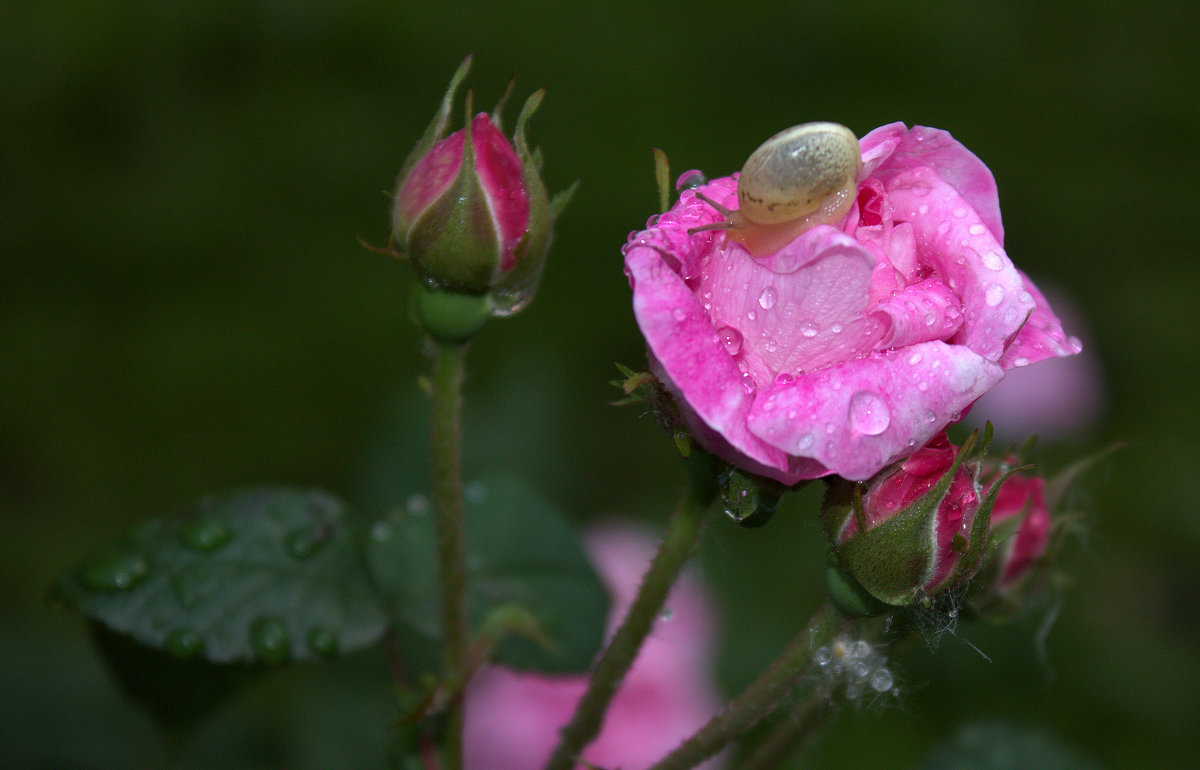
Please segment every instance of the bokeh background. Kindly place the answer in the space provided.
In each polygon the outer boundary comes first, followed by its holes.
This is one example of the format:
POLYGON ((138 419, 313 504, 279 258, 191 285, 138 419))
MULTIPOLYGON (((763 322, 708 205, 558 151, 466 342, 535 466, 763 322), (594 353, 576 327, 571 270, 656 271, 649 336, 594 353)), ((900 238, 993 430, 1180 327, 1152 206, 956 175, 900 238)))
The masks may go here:
MULTIPOLYGON (((636 408, 611 407, 613 362, 643 362, 618 249, 655 209, 650 147, 666 150, 674 168, 728 174, 769 134, 802 120, 840 120, 860 134, 895 119, 949 129, 991 167, 999 183, 1009 254, 1038 281, 1071 300, 1100 381, 1090 418, 1040 442, 1048 471, 1120 439, 1129 445, 1088 478, 1079 500, 1090 522, 1050 634, 1037 643, 1048 609, 1003 628, 963 623, 934 650, 918 643, 895 660, 903 695, 840 715, 807 755, 813 767, 916 765, 961 728, 985 720, 1028 729, 1103 767, 1191 765, 1200 711, 1200 433, 1197 214, 1190 190, 1200 174, 1200 28, 1191 2, 1020 3, 935 0, 919 3, 640 3, 439 2, 9 0, 0 11, 0 763, 7 767, 148 767, 168 761, 151 721, 124 699, 91 649, 83 622, 43 597, 56 575, 132 524, 210 492, 265 481, 329 488, 371 513, 399 488, 420 483, 422 350, 406 312, 408 268, 362 248, 355 239, 384 242, 393 175, 430 117, 456 64, 473 51, 476 102, 488 109, 516 72, 515 103, 541 84, 549 93, 531 128, 552 191, 583 181, 560 225, 540 295, 525 313, 487 328, 473 347, 467 396, 470 470, 525 474, 581 521, 613 515, 663 522, 682 474, 670 444, 636 408)), ((214 714, 181 747, 180 766, 368 767, 378 763, 390 713, 378 661, 367 654, 337 666, 281 669, 214 714)), ((725 617, 718 682, 734 691, 785 644, 821 597, 822 541, 809 492, 790 502, 766 530, 742 531, 722 519, 707 532, 703 565, 725 617)))

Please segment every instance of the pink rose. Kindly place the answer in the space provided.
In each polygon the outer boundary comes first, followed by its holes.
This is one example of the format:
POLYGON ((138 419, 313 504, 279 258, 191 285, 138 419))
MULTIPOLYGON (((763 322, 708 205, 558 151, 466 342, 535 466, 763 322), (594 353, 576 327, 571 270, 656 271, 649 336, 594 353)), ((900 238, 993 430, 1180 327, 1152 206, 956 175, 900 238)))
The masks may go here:
POLYGON ((695 192, 731 209, 737 206, 736 177, 723 177, 682 193, 679 202, 648 229, 632 234, 624 250, 636 319, 648 343, 652 368, 674 393, 689 429, 703 446, 736 465, 787 484, 833 474, 860 481, 912 453, 960 416, 1012 367, 1079 351, 1039 292, 1006 256, 995 181, 982 162, 944 131, 895 123, 872 131, 860 141, 862 164, 855 203, 837 226, 813 226, 775 252, 756 258, 720 230, 688 232, 724 218, 695 192))
MULTIPOLYGON (((714 620, 706 597, 694 578, 685 575, 672 591, 663 614, 654 627, 612 703, 599 736, 583 751, 583 758, 598 766, 633 770, 651 765, 706 723, 721 708, 710 675, 714 620)), ((544 766, 558 740, 558 731, 567 722, 586 688, 586 676, 553 677, 490 666, 478 673, 469 683, 465 698, 464 766, 469 770, 527 770, 544 766)), ((626 612, 654 552, 654 540, 641 531, 625 527, 608 527, 591 532, 586 540, 592 559, 613 595, 609 632, 626 612)))

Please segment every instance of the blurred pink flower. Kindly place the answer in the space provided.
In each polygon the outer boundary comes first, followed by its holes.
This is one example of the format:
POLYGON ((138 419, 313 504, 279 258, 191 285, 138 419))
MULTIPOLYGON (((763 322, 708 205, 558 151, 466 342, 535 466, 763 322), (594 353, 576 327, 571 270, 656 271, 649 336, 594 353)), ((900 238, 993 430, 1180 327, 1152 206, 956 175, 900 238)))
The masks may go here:
POLYGON ((1105 401, 1102 369, 1093 345, 1089 342, 1084 323, 1069 301, 1060 292, 1047 291, 1060 318, 1083 339, 1083 349, 1079 355, 1043 361, 1036 366, 1020 366, 1007 372, 1004 379, 975 403, 966 422, 981 428, 987 420, 993 423, 997 439, 1006 442, 1020 442, 1035 433, 1042 439, 1066 439, 1088 429, 1098 420, 1103 410, 1105 401))
POLYGON ((652 368, 675 394, 690 432, 703 446, 742 468, 788 484, 833 473, 860 481, 912 453, 953 422, 1015 366, 1078 352, 1078 340, 1068 339, 1046 300, 1006 256, 995 181, 985 164, 944 131, 895 123, 877 129, 861 139, 862 166, 854 205, 838 226, 815 225, 774 253, 757 258, 720 231, 694 231, 724 217, 695 194, 699 192, 729 209, 737 206, 736 177, 721 178, 682 193, 679 202, 644 231, 632 234, 625 248, 625 268, 633 290, 634 311, 649 348, 652 368))
MULTIPOLYGON (((714 619, 706 596, 695 578, 685 574, 674 588, 660 617, 613 701, 599 736, 583 753, 583 758, 601 767, 635 770, 658 760, 703 725, 722 705, 710 679, 714 619)), ((543 766, 557 743, 559 730, 568 720, 586 688, 586 676, 554 677, 488 666, 472 679, 465 696, 464 766, 469 770, 529 770, 543 766)), ((609 526, 592 531, 587 537, 588 551, 613 596, 609 631, 624 616, 655 550, 655 540, 642 531, 626 526, 609 526)), ((713 761, 706 768, 718 767, 713 761)))

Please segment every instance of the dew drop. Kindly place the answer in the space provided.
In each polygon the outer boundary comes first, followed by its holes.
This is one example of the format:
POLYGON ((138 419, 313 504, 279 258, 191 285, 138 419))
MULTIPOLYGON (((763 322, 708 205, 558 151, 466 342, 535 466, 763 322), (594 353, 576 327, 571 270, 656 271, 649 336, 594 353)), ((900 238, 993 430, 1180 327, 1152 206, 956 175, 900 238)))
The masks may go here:
POLYGON ((427 514, 430 508, 430 501, 428 497, 422 494, 418 493, 410 496, 407 500, 405 505, 405 509, 409 515, 419 517, 427 514))
POLYGON ((728 354, 735 357, 741 350, 743 342, 743 337, 739 331, 729 326, 723 326, 716 331, 722 345, 728 354))
POLYGON ((805 433, 798 438, 796 442, 796 449, 797 453, 806 451, 812 447, 815 442, 815 438, 812 433, 805 433))
POLYGON ((926 421, 931 424, 937 422, 937 417, 936 413, 930 410, 926 412, 926 421))
POLYGON ((769 310, 775 305, 778 298, 777 290, 769 286, 762 290, 758 298, 758 305, 765 310, 769 310))
POLYGON ((669 608, 664 607, 659 614, 659 620, 665 622, 670 621, 673 616, 673 611, 669 608))
POLYGON ((1022 367, 1030 365, 1030 360, 1026 357, 1020 356, 1013 360, 1013 367, 1022 367))
POLYGON ((980 223, 975 223, 968 228, 968 232, 972 235, 976 235, 976 236, 984 234, 986 230, 985 226, 980 223))
POLYGON ((746 316, 748 320, 752 321, 756 320, 757 316, 756 312, 752 310, 747 312, 746 316))
POLYGON ((795 376, 786 372, 781 372, 775 377, 775 385, 789 385, 795 381, 795 376))
POLYGON ((370 529, 370 536, 372 540, 378 543, 384 543, 391 540, 393 533, 391 525, 387 522, 383 521, 378 521, 373 524, 370 529))
POLYGON ((673 318, 678 322, 684 321, 687 317, 687 313, 685 309, 676 307, 678 308, 673 309, 672 314, 673 318))
POLYGON ((205 553, 211 552, 226 544, 231 539, 231 531, 225 522, 216 518, 204 518, 192 522, 183 527, 180 533, 180 538, 184 545, 194 551, 205 553))
POLYGON ((260 661, 267 663, 280 663, 286 661, 290 656, 290 643, 286 627, 281 619, 273 616, 265 616, 252 622, 250 629, 250 645, 260 661))
POLYGON ((891 689, 894 683, 894 679, 890 671, 885 667, 879 667, 873 671, 870 677, 869 683, 872 689, 877 692, 882 693, 886 692, 891 689))
POLYGON ((468 503, 477 504, 483 502, 487 496, 487 489, 485 483, 478 481, 474 481, 466 484, 463 491, 464 498, 468 503))
POLYGON ((170 582, 171 590, 179 604, 185 609, 193 609, 199 602, 199 598, 189 581, 183 574, 176 574, 171 577, 170 582))
POLYGON ((857 659, 863 659, 871 654, 871 649, 869 644, 864 640, 858 640, 850 644, 847 652, 848 656, 857 659))
POLYGON ((849 417, 853 428, 866 435, 878 435, 884 432, 890 423, 890 412, 887 405, 879 394, 869 391, 859 391, 851 397, 849 409, 849 417))
POLYGON ((908 363, 914 366, 920 363, 923 359, 922 353, 917 352, 913 352, 908 359, 908 363))
POLYGON ((841 333, 843 329, 842 325, 838 323, 831 324, 830 330, 832 333, 837 334, 841 333))
POLYGON ((742 380, 744 390, 749 396, 755 393, 757 389, 757 384, 753 376, 748 372, 744 372, 742 380))
POLYGON ((926 392, 929 387, 929 383, 923 380, 918 383, 918 390, 921 392, 926 392))
POLYGON ((84 565, 79 576, 82 584, 91 590, 113 592, 129 590, 139 584, 149 575, 151 564, 149 557, 140 551, 127 548, 117 548, 103 553, 84 565))
POLYGON ((823 667, 828 665, 832 660, 833 654, 829 647, 823 646, 815 650, 813 654, 814 663, 819 666, 823 667))
POLYGON ((322 626, 313 626, 306 635, 306 644, 309 650, 318 656, 325 657, 336 655, 339 646, 337 636, 330 630, 322 626))
POLYGON ((918 213, 921 215, 927 215, 930 209, 928 204, 921 203, 918 207, 918 213))
POLYGON ((204 643, 202 638, 195 632, 189 629, 176 629, 167 636, 164 645, 167 652, 176 658, 183 659, 194 657, 203 649, 204 643))
POLYGON ((872 671, 871 667, 868 661, 864 660, 858 660, 850 666, 852 675, 861 679, 866 678, 872 671))
POLYGON ((1070 350, 1075 353, 1080 353, 1083 349, 1083 344, 1079 337, 1072 336, 1067 339, 1067 344, 1070 350))
POLYGON ((1003 287, 995 283, 987 289, 985 295, 985 300, 988 306, 993 307, 997 306, 1003 301, 1005 293, 1003 287))
POLYGON ((816 325, 810 321, 806 321, 800 325, 800 331, 803 337, 810 338, 814 337, 819 333, 816 325))
POLYGON ((690 188, 705 184, 707 180, 704 174, 700 170, 692 169, 682 173, 676 180, 676 190, 680 191, 686 188, 690 188))
POLYGON ((330 541, 330 532, 324 527, 319 525, 314 527, 305 527, 289 534, 285 539, 285 545, 288 553, 294 558, 300 560, 308 559, 323 548, 330 541))
POLYGON ((982 255, 981 259, 984 266, 991 270, 997 271, 1003 269, 1004 261, 1002 255, 994 251, 988 251, 982 255))

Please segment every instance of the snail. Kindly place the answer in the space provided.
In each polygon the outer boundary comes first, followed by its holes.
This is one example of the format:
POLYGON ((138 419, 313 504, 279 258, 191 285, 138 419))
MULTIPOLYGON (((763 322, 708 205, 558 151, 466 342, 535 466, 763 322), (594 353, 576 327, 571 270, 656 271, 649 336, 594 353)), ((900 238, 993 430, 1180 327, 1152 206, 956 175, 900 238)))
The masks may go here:
POLYGON ((857 138, 846 126, 830 122, 810 122, 791 127, 772 136, 756 149, 745 162, 738 180, 738 210, 730 210, 697 191, 697 196, 724 216, 726 220, 691 229, 688 234, 710 230, 725 230, 730 238, 740 243, 756 257, 771 255, 806 230, 818 224, 835 224, 847 214, 855 199, 861 156, 857 138))

